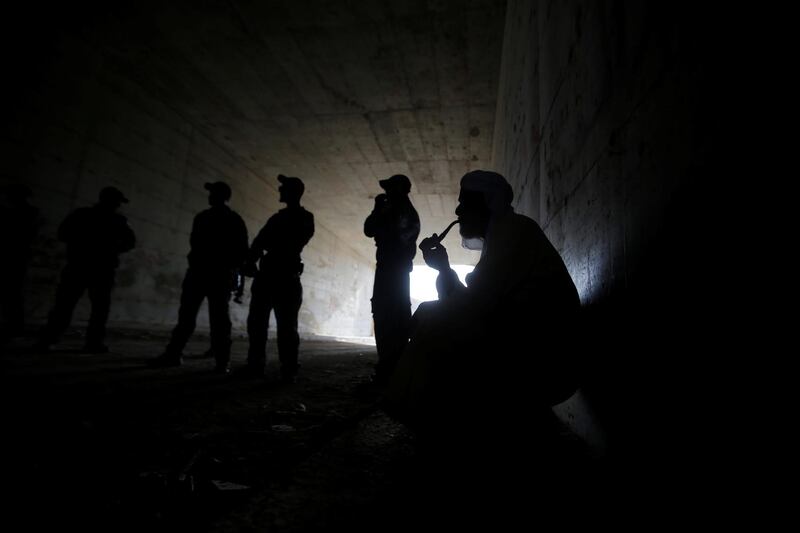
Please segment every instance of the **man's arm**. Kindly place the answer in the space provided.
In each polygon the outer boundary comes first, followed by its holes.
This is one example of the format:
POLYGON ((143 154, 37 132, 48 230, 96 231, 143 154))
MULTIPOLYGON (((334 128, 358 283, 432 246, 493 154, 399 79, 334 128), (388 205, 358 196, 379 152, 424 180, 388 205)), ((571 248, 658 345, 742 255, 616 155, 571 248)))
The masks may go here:
POLYGON ((456 273, 451 267, 449 261, 449 257, 445 246, 441 244, 441 239, 435 232, 433 235, 424 239, 420 243, 419 248, 422 252, 425 263, 431 268, 439 272, 436 281, 436 286, 439 297, 442 300, 452 295, 466 290, 466 288, 461 282, 456 273))
POLYGON ((117 246, 118 250, 118 253, 124 253, 134 248, 136 243, 135 235, 131 228, 127 225, 127 221, 123 216, 120 226, 120 234, 117 246))
POLYGON ((375 202, 373 210, 365 221, 364 228, 364 232, 367 237, 375 237, 380 230, 385 224, 384 220, 389 206, 387 194, 380 194, 375 197, 375 202))
POLYGON ((400 218, 398 235, 401 242, 406 245, 415 245, 420 232, 420 221, 416 210, 412 209, 409 211, 402 214, 400 218))
POLYGON ((304 247, 310 240, 313 236, 315 230, 314 217, 312 213, 308 212, 308 216, 305 218, 304 223, 302 237, 302 247, 304 247))
POLYGON ((246 254, 245 263, 248 275, 256 270, 256 265, 263 255, 266 250, 268 250, 273 240, 273 218, 271 217, 255 237, 246 254))
POLYGON ((455 294, 457 294, 467 290, 467 289, 461 282, 456 273, 452 268, 447 268, 449 269, 440 271, 436 281, 436 286, 439 299, 443 300, 455 294))

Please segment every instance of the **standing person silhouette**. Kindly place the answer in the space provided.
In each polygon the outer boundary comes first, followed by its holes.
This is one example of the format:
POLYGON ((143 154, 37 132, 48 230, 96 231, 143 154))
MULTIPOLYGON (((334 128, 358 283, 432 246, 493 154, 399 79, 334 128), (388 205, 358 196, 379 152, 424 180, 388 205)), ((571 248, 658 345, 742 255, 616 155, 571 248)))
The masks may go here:
POLYGON ((266 361, 266 349, 270 313, 274 308, 277 327, 277 340, 282 380, 289 383, 294 381, 299 369, 298 356, 299 341, 298 328, 298 315, 302 300, 302 287, 300 279, 303 269, 300 252, 314 235, 314 216, 299 204, 304 191, 304 183, 298 178, 278 175, 280 200, 287 206, 271 216, 253 241, 249 251, 246 272, 254 277, 251 289, 250 309, 247 323, 249 340, 247 366, 240 370, 241 375, 264 376, 266 361))
POLYGON ((408 341, 411 321, 410 276, 416 251, 416 240, 420 231, 420 222, 418 214, 408 197, 411 187, 409 177, 397 174, 379 182, 385 193, 376 196, 374 208, 364 223, 365 236, 374 238, 376 246, 376 267, 372 299, 371 299, 378 359, 372 381, 380 386, 386 383, 408 341))
POLYGON ((135 246, 135 235, 128 225, 126 217, 116 212, 123 203, 129 203, 123 193, 114 187, 107 187, 101 190, 98 203, 90 207, 79 208, 66 217, 58 229, 58 238, 67 245, 67 263, 63 269, 56 294, 55 304, 35 348, 44 351, 57 342, 70 323, 73 311, 81 295, 87 290, 91 305, 91 310, 84 351, 91 353, 106 353, 108 349, 104 342, 110 307, 110 298, 120 254, 130 250, 135 246))
POLYGON ((0 232, 2 232, 3 259, 0 263, 0 310, 3 320, 0 338, 3 342, 24 334, 24 304, 23 289, 31 252, 31 247, 39 228, 39 210, 29 204, 27 199, 32 195, 30 189, 22 184, 10 184, 3 187, 5 202, 0 208, 0 232))
POLYGON ((152 367, 180 366, 182 359, 182 351, 195 329, 197 313, 204 299, 208 298, 208 308, 212 351, 216 361, 215 372, 225 374, 229 372, 231 340, 231 323, 229 313, 229 303, 236 269, 241 267, 247 251, 248 238, 246 226, 240 216, 226 205, 232 194, 231 188, 224 182, 218 181, 204 186, 209 192, 208 202, 211 207, 201 212, 195 217, 190 238, 191 249, 188 258, 189 265, 183 283, 177 324, 173 330, 170 341, 164 353, 147 364, 152 367))

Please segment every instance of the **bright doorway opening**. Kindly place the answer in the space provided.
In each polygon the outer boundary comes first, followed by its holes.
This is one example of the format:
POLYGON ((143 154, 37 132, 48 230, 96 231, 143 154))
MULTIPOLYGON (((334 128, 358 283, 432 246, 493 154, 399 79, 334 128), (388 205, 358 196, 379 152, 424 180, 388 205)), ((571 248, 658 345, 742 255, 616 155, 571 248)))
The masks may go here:
MULTIPOLYGON (((412 312, 415 311, 419 304, 424 301, 438 300, 438 295, 436 289, 435 283, 438 272, 430 267, 423 265, 415 265, 410 275, 410 293, 412 305, 412 312)), ((466 275, 474 269, 474 265, 450 265, 464 284, 466 275)))

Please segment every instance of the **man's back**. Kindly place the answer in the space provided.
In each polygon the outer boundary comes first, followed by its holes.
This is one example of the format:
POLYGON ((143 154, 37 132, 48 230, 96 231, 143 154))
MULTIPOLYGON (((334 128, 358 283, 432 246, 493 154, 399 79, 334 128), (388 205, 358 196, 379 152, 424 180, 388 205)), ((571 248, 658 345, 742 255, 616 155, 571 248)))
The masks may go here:
POLYGON ((459 316, 463 313, 484 317, 495 317, 502 314, 502 309, 516 313, 524 311, 525 316, 532 312, 545 314, 577 309, 580 303, 576 288, 560 255, 536 222, 527 216, 511 212, 495 220, 487 235, 481 257, 474 269, 467 277, 467 287, 463 287, 452 271, 442 273, 437 282, 441 299, 455 298, 451 305, 459 316))
POLYGON ((418 214, 409 199, 405 197, 401 199, 394 198, 389 205, 382 208, 376 208, 365 222, 364 229, 365 235, 374 238, 377 249, 376 256, 378 267, 394 267, 402 265, 410 270, 416 251, 416 242, 420 229, 420 223, 418 214))
POLYGON ((201 212, 195 217, 190 239, 191 249, 188 258, 191 267, 215 270, 225 270, 237 267, 241 264, 246 253, 248 241, 246 226, 239 215, 225 205, 212 207, 201 212))
POLYGON ((60 225, 58 233, 59 239, 67 244, 67 257, 70 262, 90 265, 102 268, 107 267, 115 268, 118 264, 118 255, 131 249, 135 246, 135 237, 128 225, 125 217, 119 214, 97 206, 76 209, 60 225))
POLYGON ((314 215, 300 206, 290 208, 286 207, 270 217, 253 242, 252 251, 259 258, 263 252, 267 252, 261 259, 261 270, 275 266, 283 266, 289 268, 299 267, 301 260, 300 254, 302 250, 314 234, 314 215))
POLYGON ((27 257, 38 229, 38 209, 29 205, 13 206, 0 209, 0 230, 3 236, 3 247, 12 255, 14 259, 20 259, 20 255, 27 257))

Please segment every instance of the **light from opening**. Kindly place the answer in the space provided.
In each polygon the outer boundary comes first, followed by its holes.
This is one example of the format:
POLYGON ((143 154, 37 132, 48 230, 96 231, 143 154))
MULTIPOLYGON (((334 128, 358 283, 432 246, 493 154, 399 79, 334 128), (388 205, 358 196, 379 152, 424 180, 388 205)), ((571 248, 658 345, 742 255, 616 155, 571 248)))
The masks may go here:
MULTIPOLYGON (((410 275, 410 293, 412 304, 412 312, 416 310, 417 306, 424 301, 438 300, 438 296, 435 283, 438 272, 430 267, 423 265, 421 266, 415 265, 410 275)), ((474 265, 450 265, 457 274, 462 283, 465 283, 465 276, 474 269, 474 265)))

